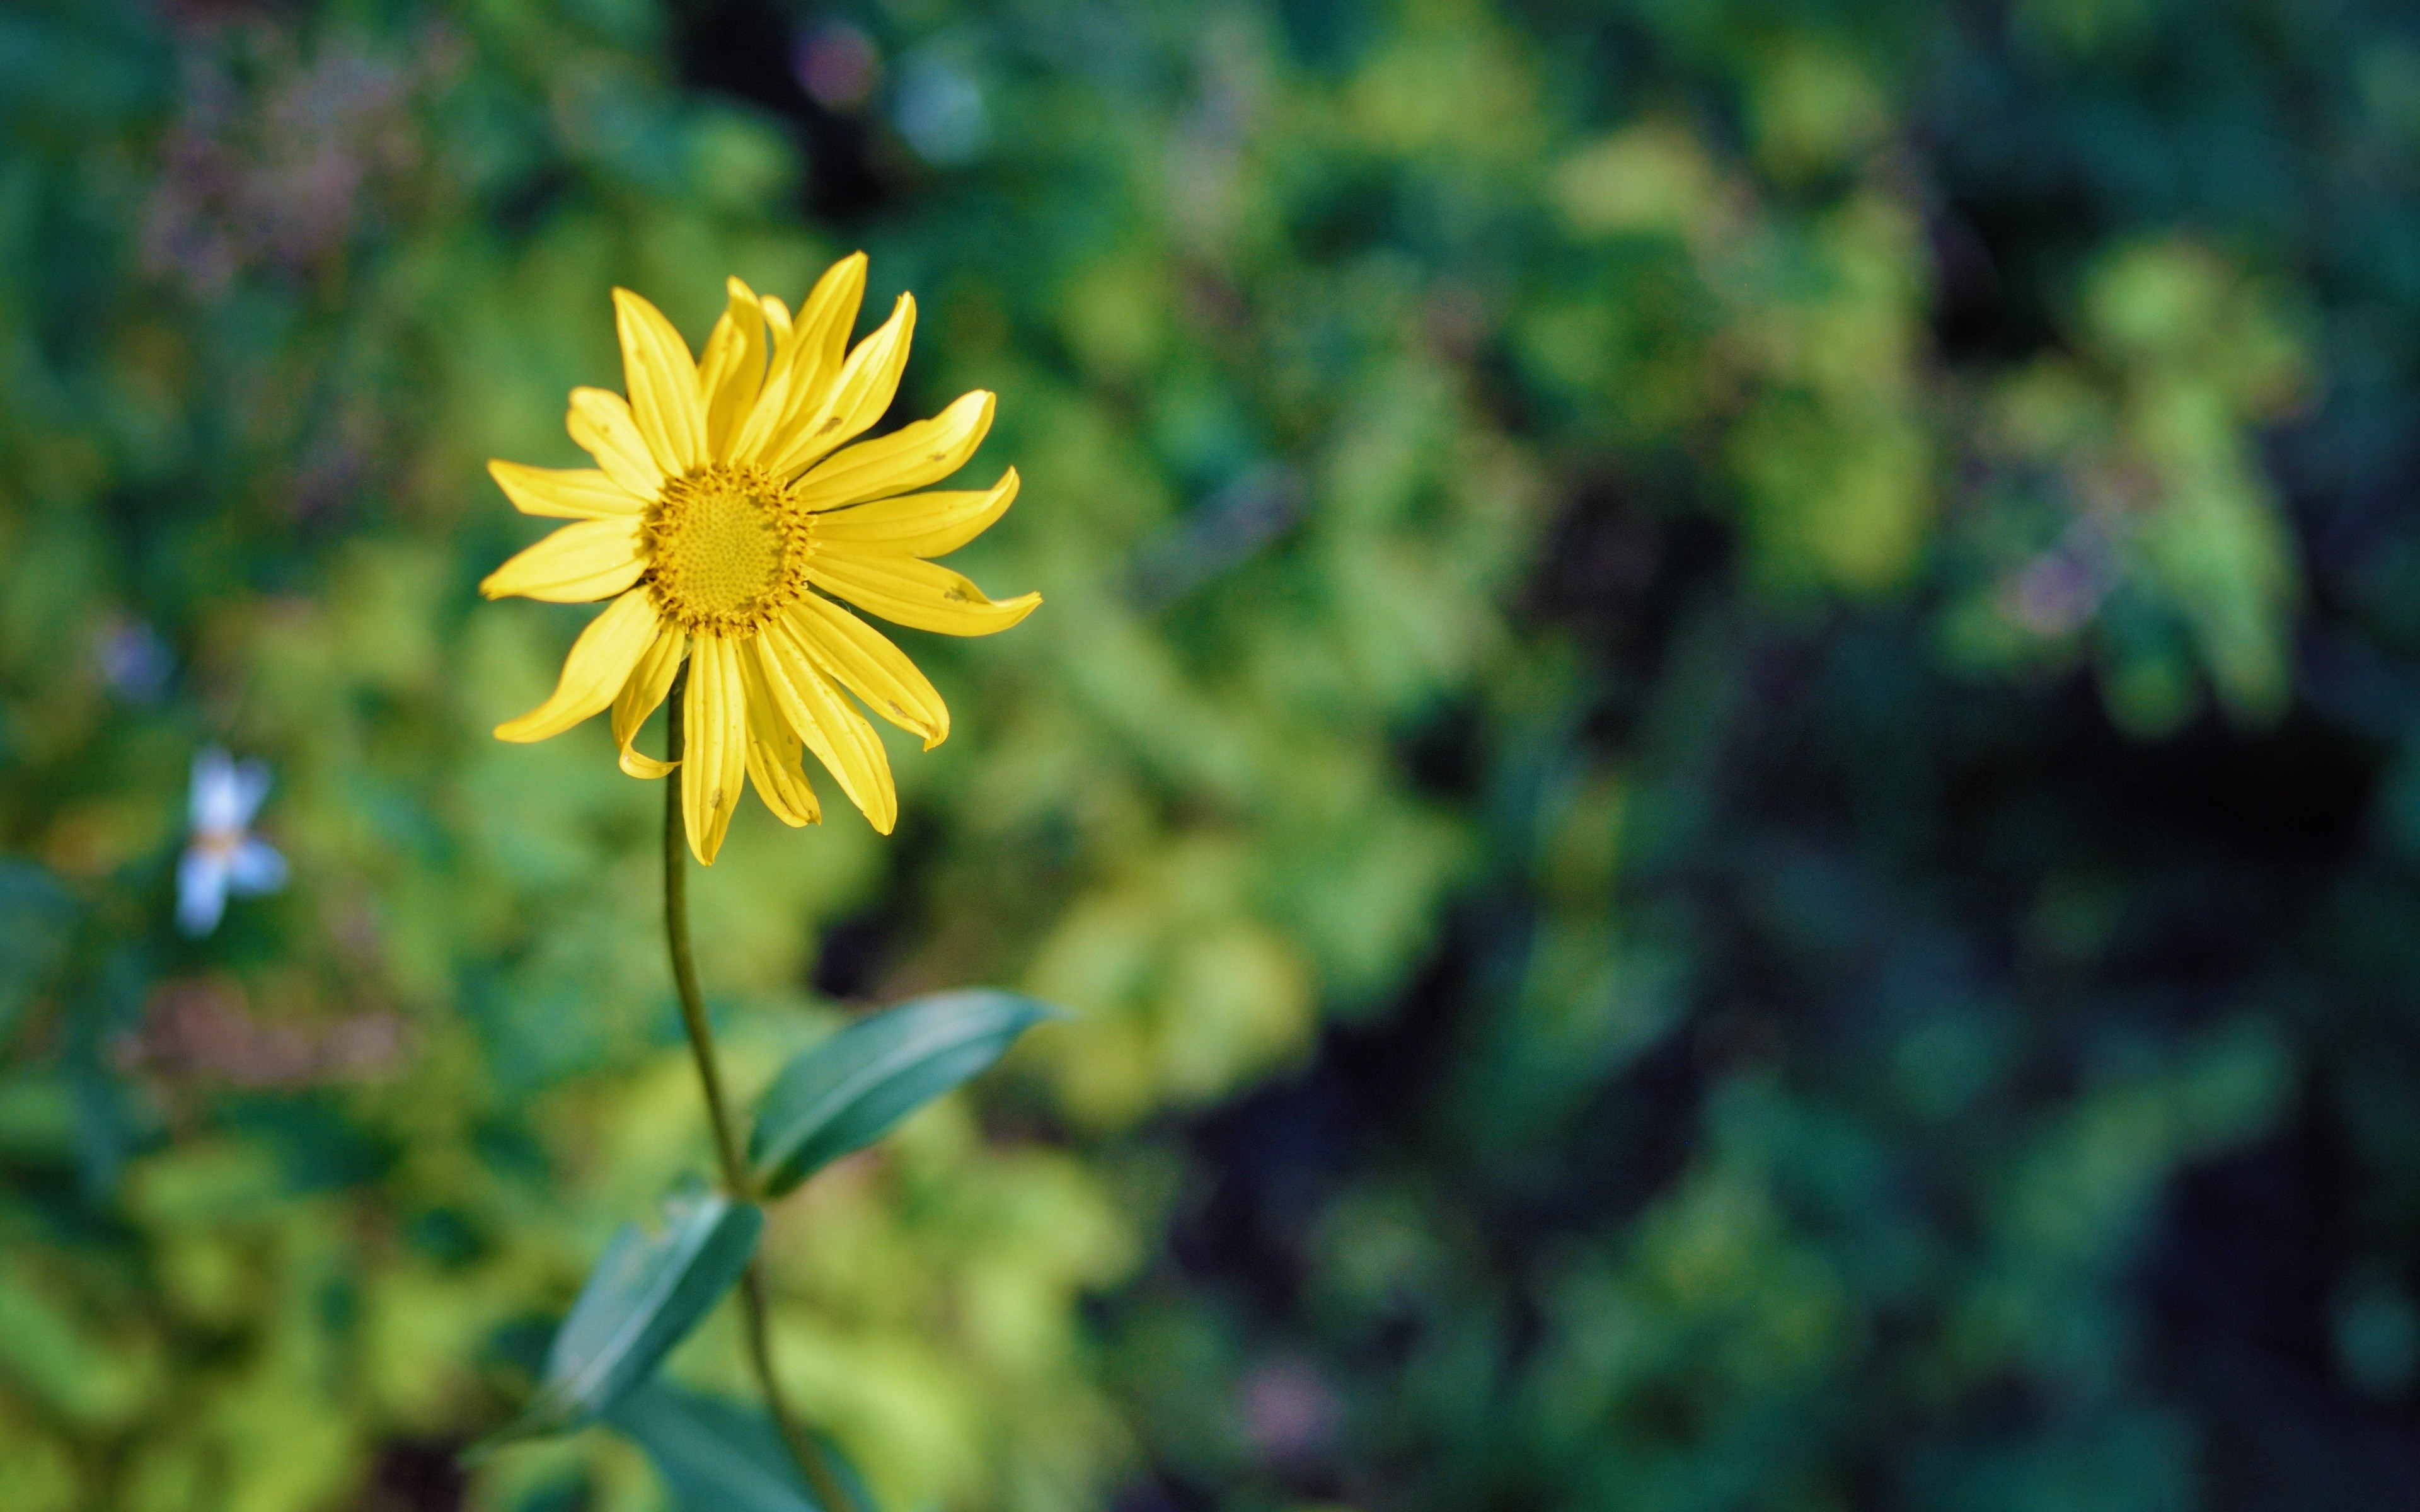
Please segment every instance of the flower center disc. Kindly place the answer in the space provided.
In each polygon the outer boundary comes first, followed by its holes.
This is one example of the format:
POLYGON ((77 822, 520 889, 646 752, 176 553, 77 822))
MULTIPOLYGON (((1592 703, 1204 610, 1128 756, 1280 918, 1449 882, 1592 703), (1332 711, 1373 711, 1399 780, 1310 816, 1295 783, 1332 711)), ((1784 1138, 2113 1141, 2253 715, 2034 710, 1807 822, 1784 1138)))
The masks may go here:
POLYGON ((755 629, 799 595, 809 544, 806 517, 792 510, 771 480, 751 469, 710 467, 667 481, 659 500, 646 511, 642 537, 650 563, 647 576, 660 612, 691 632, 732 633, 755 629))

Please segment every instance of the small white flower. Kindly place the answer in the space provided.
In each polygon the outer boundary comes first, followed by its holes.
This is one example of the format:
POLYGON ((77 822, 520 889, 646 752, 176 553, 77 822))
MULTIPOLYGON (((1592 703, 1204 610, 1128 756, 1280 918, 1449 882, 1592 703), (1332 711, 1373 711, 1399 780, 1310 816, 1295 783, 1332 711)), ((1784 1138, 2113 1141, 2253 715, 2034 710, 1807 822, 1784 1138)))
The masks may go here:
POLYGON ((276 850, 248 833, 248 825, 267 794, 271 779, 267 766, 258 761, 233 762, 224 749, 212 747, 196 753, 192 771, 190 808, 192 841, 178 864, 177 921, 187 933, 198 936, 210 933, 221 920, 228 894, 251 896, 275 891, 287 881, 287 864, 276 850))

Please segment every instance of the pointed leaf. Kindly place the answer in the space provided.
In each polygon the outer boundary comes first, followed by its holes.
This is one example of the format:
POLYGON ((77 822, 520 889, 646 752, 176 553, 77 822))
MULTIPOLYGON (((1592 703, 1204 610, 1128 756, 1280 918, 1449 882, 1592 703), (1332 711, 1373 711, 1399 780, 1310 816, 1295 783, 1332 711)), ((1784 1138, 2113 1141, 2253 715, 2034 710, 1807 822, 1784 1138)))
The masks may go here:
MULTIPOLYGON (((676 1502, 688 1512, 822 1512, 768 1416, 763 1411, 658 1381, 642 1384, 607 1413, 609 1423, 645 1450, 676 1502)), ((824 1454, 861 1512, 870 1512, 875 1504, 857 1472, 828 1440, 818 1436, 824 1454)))
POLYGON ((994 990, 965 990, 932 995, 858 1021, 795 1057, 784 1067, 760 1103, 749 1149, 759 1186, 768 1197, 779 1196, 833 1160, 873 1143, 913 1111, 993 1065, 1020 1033, 1057 1011, 1034 999, 994 990))
POLYGON ((695 1327, 746 1267, 763 1225, 762 1209, 711 1193, 690 1191, 667 1202, 662 1227, 652 1235, 630 1224, 618 1231, 553 1339, 538 1397, 505 1437, 565 1430, 597 1419, 643 1383, 666 1353, 695 1327))

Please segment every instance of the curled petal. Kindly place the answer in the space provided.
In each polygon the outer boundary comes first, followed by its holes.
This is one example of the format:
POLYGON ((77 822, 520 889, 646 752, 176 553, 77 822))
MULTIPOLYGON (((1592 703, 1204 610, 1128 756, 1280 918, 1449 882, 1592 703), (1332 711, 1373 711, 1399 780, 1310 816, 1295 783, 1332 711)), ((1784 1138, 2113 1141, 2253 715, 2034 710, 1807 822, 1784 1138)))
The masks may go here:
POLYGON ((839 546, 876 549, 917 557, 940 557, 959 548, 998 520, 1016 498, 1020 483, 1013 468, 989 490, 924 492, 889 499, 820 515, 814 523, 816 540, 839 546))
POLYGON ((815 586, 883 618, 908 626, 960 636, 980 636, 997 633, 1019 623, 1042 601, 1034 592, 996 603, 987 599, 970 580, 952 570, 907 556, 861 549, 821 549, 809 561, 808 578, 815 586))
POLYGON ((640 517, 632 516, 585 521, 564 527, 508 560, 480 583, 480 592, 489 599, 518 594, 550 602, 586 602, 616 594, 634 583, 644 566, 639 552, 640 517))
POLYGON ((747 769, 752 784, 767 807, 785 824, 795 827, 820 822, 819 804, 802 766, 803 745, 775 705, 764 677, 759 656, 752 649, 741 652, 738 662, 747 696, 748 724, 747 769))
POLYGON ((607 391, 584 387, 572 390, 566 426, 572 440, 591 454, 610 478, 643 500, 654 500, 661 491, 664 474, 642 436, 627 399, 607 391))
POLYGON ((649 716, 664 701, 686 649, 686 632, 677 625, 665 625, 634 668, 613 704, 613 730, 622 771, 634 778, 654 779, 665 776, 680 764, 647 756, 633 749, 633 741, 649 716))
POLYGON ((644 592, 625 594, 589 624, 572 646, 553 694, 536 709, 495 728, 495 735, 507 741, 532 742, 554 735, 609 706, 656 637, 659 625, 657 613, 644 592))
POLYGON ((883 635, 838 605, 810 594, 794 604, 788 611, 789 628, 821 672, 839 681, 878 715, 922 737, 926 750, 939 745, 949 735, 949 712, 940 696, 912 661, 883 635))
POLYGON ((746 696, 737 662, 740 648, 728 637, 700 634, 693 640, 683 710, 685 736, 681 776, 683 810, 690 846, 701 864, 711 865, 722 842, 739 795, 746 762, 746 696))
POLYGON ((631 409, 640 433, 658 465, 668 474, 680 474, 706 460, 705 414, 696 364, 681 335, 651 302, 626 288, 613 289, 617 329, 623 352, 631 409))
POLYGON ((783 349, 789 339, 792 327, 791 314, 785 303, 776 296, 766 295, 760 298, 760 306, 777 353, 783 349))
POLYGON ((908 424, 884 437, 854 445, 824 460, 799 483, 795 496, 799 507, 814 512, 905 493, 956 472, 979 447, 992 423, 996 396, 983 390, 965 394, 936 417, 908 424))
POLYGON ((518 510, 531 516, 591 519, 637 515, 646 503, 599 469, 566 470, 541 469, 497 459, 489 461, 488 471, 518 510))
POLYGON ((778 623, 754 640, 767 687, 785 721, 828 769, 878 833, 889 834, 896 823, 896 795, 887 756, 874 730, 833 684, 818 671, 786 625, 778 623))
POLYGON ((727 281, 727 305, 710 335, 699 363, 699 381, 705 403, 706 440, 708 455, 721 455, 734 428, 753 405, 764 380, 767 357, 766 324, 762 303, 745 283, 734 276, 727 281))

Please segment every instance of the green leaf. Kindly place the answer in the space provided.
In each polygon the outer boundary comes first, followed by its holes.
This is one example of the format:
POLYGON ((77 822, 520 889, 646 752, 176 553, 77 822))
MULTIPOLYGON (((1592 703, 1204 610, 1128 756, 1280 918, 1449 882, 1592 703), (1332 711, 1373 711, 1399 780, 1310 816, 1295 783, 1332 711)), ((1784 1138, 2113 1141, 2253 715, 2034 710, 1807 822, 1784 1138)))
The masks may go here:
POLYGON ((769 1198, 791 1190, 822 1165, 876 1141, 914 1110, 993 1065, 1023 1030, 1057 1012, 1034 999, 995 990, 963 990, 932 995, 857 1021, 786 1064, 761 1102, 751 1138, 750 1156, 761 1190, 769 1198))
MULTIPOLYGON (((649 1456, 675 1499, 689 1512, 822 1512, 768 1416, 762 1411, 659 1381, 648 1381, 626 1396, 606 1416, 612 1426, 638 1443, 649 1456)), ((860 1512, 872 1512, 874 1504, 858 1473, 830 1442, 817 1436, 829 1461, 860 1512)))
POLYGON ((600 1418, 643 1383, 666 1353, 695 1327, 746 1267, 763 1225, 762 1209, 712 1193, 689 1192, 668 1200, 661 1230, 648 1234, 635 1225, 625 1226, 608 1247, 552 1341, 540 1391, 527 1412, 499 1438, 566 1430, 600 1418))

